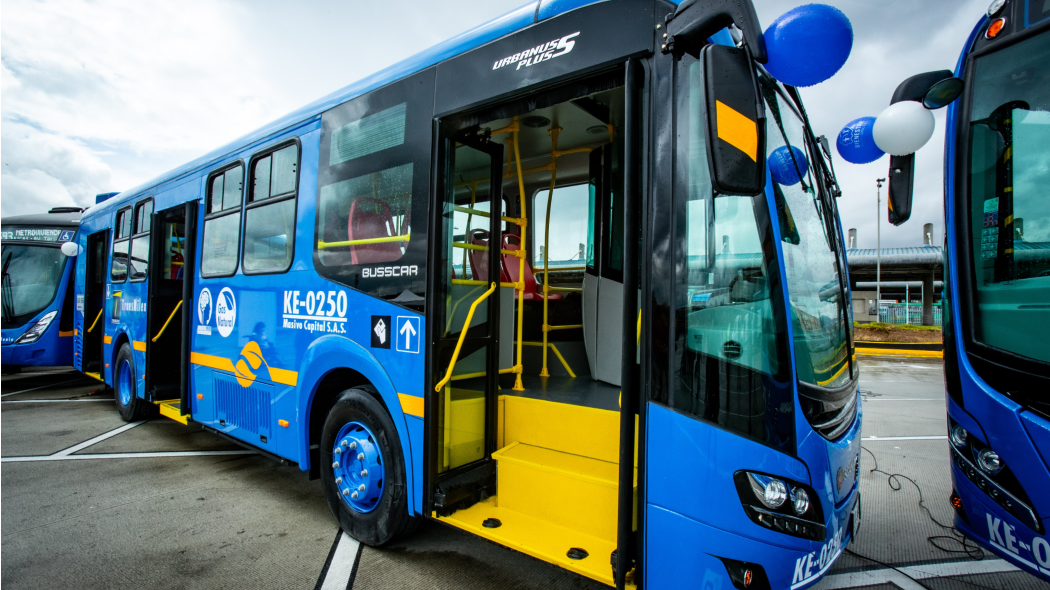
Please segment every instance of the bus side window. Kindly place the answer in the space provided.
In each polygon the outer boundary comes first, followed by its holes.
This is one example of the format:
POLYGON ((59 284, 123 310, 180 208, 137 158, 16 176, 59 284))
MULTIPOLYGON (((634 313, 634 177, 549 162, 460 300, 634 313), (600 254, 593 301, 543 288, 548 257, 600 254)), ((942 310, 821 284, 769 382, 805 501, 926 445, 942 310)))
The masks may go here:
POLYGON ((240 214, 244 172, 244 166, 239 163, 215 173, 209 178, 203 241, 201 256, 201 276, 206 277, 231 276, 236 272, 237 266, 240 226, 240 214))
POLYGON ((135 205, 133 224, 133 236, 131 240, 130 263, 130 280, 135 281, 145 280, 148 271, 149 257, 150 233, 153 208, 153 199, 147 199, 135 205))
POLYGON ((110 279, 112 283, 124 283, 128 274, 128 261, 129 239, 131 232, 131 208, 118 210, 113 243, 113 253, 110 272, 110 279))
POLYGON ((294 244, 296 213, 296 193, 299 165, 299 147, 296 142, 260 156, 256 155, 251 166, 251 180, 245 216, 245 236, 243 256, 243 267, 246 274, 286 272, 291 264, 294 244))

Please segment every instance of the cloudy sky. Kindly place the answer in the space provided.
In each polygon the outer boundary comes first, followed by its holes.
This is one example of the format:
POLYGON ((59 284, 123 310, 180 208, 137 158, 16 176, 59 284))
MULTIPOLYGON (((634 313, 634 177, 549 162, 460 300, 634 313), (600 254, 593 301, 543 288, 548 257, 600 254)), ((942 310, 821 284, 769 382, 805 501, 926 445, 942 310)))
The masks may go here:
MULTIPOLYGON (((0 28, 0 118, 0 169, 0 209, 3 216, 40 212, 56 205, 90 205, 95 194, 132 188, 351 82, 521 5, 524 0, 478 0, 371 2, 356 0, 181 0, 175 3, 134 0, 2 0, 0 28)), ((898 82, 909 75, 935 69, 953 69, 963 42, 990 0, 827 0, 845 12, 854 25, 855 39, 850 60, 834 79, 801 92, 817 133, 832 138, 851 119, 882 112, 898 82)), ((943 237, 942 179, 944 112, 938 112, 934 139, 918 153, 913 220, 898 229, 883 223, 883 246, 919 245, 922 223, 935 222, 937 244, 943 237)), ((859 247, 875 247, 875 178, 886 176, 888 157, 866 166, 849 165, 836 156, 835 166, 845 194, 840 202, 844 226, 859 228, 859 247)), ((789 8, 805 2, 796 0, 754 0, 764 27, 789 8)))

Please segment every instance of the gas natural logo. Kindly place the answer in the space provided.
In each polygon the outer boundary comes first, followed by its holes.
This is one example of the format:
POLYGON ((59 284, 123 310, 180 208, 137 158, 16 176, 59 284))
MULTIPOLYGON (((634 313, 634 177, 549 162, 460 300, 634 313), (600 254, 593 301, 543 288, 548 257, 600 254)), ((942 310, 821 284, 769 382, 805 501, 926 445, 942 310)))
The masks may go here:
POLYGON ((236 319, 236 303, 234 295, 230 288, 224 287, 219 294, 215 305, 216 315, 216 326, 221 336, 228 337, 232 332, 234 328, 236 319))
POLYGON ((581 33, 577 31, 564 37, 547 42, 496 61, 492 69, 497 70, 510 64, 517 64, 515 69, 519 70, 523 67, 529 67, 566 54, 572 51, 576 42, 574 38, 581 33))

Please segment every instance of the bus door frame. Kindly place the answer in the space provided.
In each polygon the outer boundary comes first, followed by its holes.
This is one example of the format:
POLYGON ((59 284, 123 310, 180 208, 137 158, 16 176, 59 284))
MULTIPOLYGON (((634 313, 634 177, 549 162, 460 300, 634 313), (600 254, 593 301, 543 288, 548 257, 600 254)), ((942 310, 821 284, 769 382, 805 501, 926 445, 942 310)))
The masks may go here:
POLYGON ((442 338, 441 321, 429 321, 431 349, 428 360, 431 376, 425 392, 427 406, 425 427, 427 434, 428 479, 425 511, 446 509, 448 514, 495 494, 496 468, 491 454, 497 450, 497 432, 500 305, 501 256, 500 251, 502 239, 501 222, 504 147, 486 137, 458 133, 440 120, 435 120, 436 147, 434 167, 437 177, 434 183, 436 207, 432 207, 432 236, 436 236, 439 246, 431 248, 431 260, 428 266, 432 274, 429 292, 440 295, 430 297, 431 317, 447 319, 436 310, 444 299, 445 286, 441 285, 445 270, 441 260, 441 245, 449 236, 444 235, 442 206, 454 187, 453 167, 455 143, 461 144, 489 155, 491 159, 490 176, 489 276, 488 282, 496 284, 496 291, 487 300, 489 334, 485 336, 467 337, 465 341, 485 341, 488 348, 485 401, 484 437, 485 445, 483 458, 439 474, 438 468, 443 446, 439 438, 438 418, 448 409, 442 408, 444 396, 434 391, 434 387, 444 375, 449 366, 443 362, 443 351, 455 345, 455 339, 442 338))
POLYGON ((169 324, 165 330, 178 329, 181 333, 179 375, 179 393, 181 415, 189 415, 190 330, 194 310, 193 301, 196 251, 197 201, 190 201, 179 205, 152 213, 150 240, 150 268, 148 278, 146 352, 145 388, 150 401, 165 401, 152 399, 152 360, 153 338, 170 313, 170 309, 158 309, 153 304, 162 273, 163 248, 168 246, 163 235, 165 218, 182 213, 184 228, 183 265, 181 321, 176 325, 169 324))
POLYGON ((100 311, 105 316, 106 300, 106 293, 109 283, 109 261, 112 230, 108 228, 88 235, 86 242, 86 259, 84 294, 84 318, 80 364, 80 370, 84 372, 89 371, 89 338, 97 338, 97 349, 91 348, 91 352, 96 353, 97 365, 95 372, 104 377, 105 355, 104 333, 107 319, 98 315, 100 311), (100 303, 96 310, 92 302, 93 290, 92 275, 97 272, 101 274, 101 281, 98 285, 100 303), (99 321, 93 328, 99 331, 94 334, 88 333, 97 316, 99 321), (96 257, 94 248, 101 242, 101 257, 96 257))

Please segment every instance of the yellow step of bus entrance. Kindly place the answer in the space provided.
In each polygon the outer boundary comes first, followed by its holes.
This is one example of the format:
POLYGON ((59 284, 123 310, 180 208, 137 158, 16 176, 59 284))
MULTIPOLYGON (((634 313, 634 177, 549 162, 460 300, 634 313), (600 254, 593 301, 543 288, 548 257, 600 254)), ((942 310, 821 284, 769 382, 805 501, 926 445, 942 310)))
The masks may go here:
POLYGON ((153 402, 159 406, 159 411, 161 415, 185 425, 189 422, 190 415, 181 415, 181 400, 176 399, 153 402))

